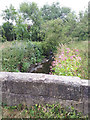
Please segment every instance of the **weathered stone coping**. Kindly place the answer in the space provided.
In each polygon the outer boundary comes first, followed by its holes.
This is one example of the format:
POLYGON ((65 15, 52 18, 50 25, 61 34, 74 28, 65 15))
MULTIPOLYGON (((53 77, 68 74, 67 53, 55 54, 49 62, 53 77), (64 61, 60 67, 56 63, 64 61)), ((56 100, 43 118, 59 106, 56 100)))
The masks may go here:
POLYGON ((34 73, 25 73, 17 72, 19 73, 11 72, 0 72, 1 94, 2 92, 2 102, 7 104, 8 105, 16 105, 24 103, 28 105, 32 105, 38 103, 48 103, 52 104, 57 102, 64 106, 72 105, 79 111, 83 112, 84 114, 88 114, 88 89, 90 89, 90 87, 89 80, 83 80, 77 77, 65 76, 50 75, 46 74, 34 73))
POLYGON ((0 81, 10 80, 8 81, 12 80, 18 82, 18 81, 21 82, 26 82, 27 81, 32 82, 34 79, 34 82, 38 82, 49 83, 60 83, 72 85, 74 86, 75 85, 79 86, 80 85, 86 86, 90 86, 89 81, 90 80, 80 79, 79 77, 65 76, 50 75, 46 74, 38 73, 25 73, 17 72, 19 73, 15 72, 17 73, 13 72, 0 72, 0 81))

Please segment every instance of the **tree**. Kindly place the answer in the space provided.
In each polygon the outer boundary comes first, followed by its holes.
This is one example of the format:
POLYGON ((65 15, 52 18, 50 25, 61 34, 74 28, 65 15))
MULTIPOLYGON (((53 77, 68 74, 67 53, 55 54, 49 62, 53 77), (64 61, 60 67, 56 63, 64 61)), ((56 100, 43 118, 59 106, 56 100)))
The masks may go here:
POLYGON ((40 39, 40 26, 42 21, 41 14, 41 13, 36 3, 32 2, 33 3, 27 3, 25 2, 20 5, 20 10, 24 17, 24 19, 28 18, 28 20, 32 20, 33 25, 30 27, 30 31, 29 32, 31 33, 29 33, 31 36, 32 41, 39 41, 40 39))
POLYGON ((42 16, 44 20, 50 20, 54 19, 53 20, 58 18, 62 18, 61 19, 65 17, 66 15, 67 17, 67 14, 71 12, 71 9, 67 7, 60 7, 60 5, 57 1, 56 3, 54 3, 51 5, 45 5, 41 8, 42 16))
POLYGON ((58 1, 57 3, 53 3, 50 7, 50 5, 45 5, 41 8, 42 16, 44 20, 50 20, 54 19, 52 20, 56 19, 61 16, 61 11, 58 1))
POLYGON ((63 20, 63 32, 66 37, 72 37, 72 34, 74 30, 75 30, 77 17, 76 16, 74 13, 68 13, 67 15, 63 20))
POLYGON ((2 25, 4 26, 2 26, 5 32, 5 36, 8 41, 14 40, 15 39, 15 35, 13 21, 14 23, 17 17, 17 13, 16 10, 12 4, 11 4, 9 8, 7 8, 4 10, 2 15, 4 20, 7 22, 2 25))
POLYGON ((44 49, 46 55, 47 54, 51 51, 54 52, 61 41, 62 43, 64 38, 62 31, 63 26, 63 22, 59 17, 58 19, 52 20, 50 20, 46 22, 43 24, 42 23, 41 31, 45 36, 43 43, 44 47, 43 45, 44 49))
POLYGON ((84 40, 88 39, 88 13, 86 9, 85 12, 81 11, 80 13, 79 11, 79 17, 74 31, 73 32, 73 37, 78 37, 78 40, 84 40))
POLYGON ((0 42, 5 42, 6 41, 5 32, 2 26, 0 26, 0 42))
POLYGON ((71 9, 67 7, 62 7, 61 10, 61 16, 60 17, 61 19, 66 17, 71 11, 71 9))
POLYGON ((33 3, 29 3, 23 2, 25 3, 21 3, 20 8, 20 12, 24 14, 23 15, 25 19, 28 18, 30 20, 32 20, 33 24, 39 25, 41 22, 41 13, 36 3, 32 2, 33 3))
MULTIPOLYGON (((12 41, 13 39, 13 24, 9 22, 7 22, 3 24, 2 26, 4 33, 3 31, 2 35, 4 38, 4 34, 7 40, 8 41, 12 41)), ((15 35, 15 34, 14 33, 14 35, 15 35)))
POLYGON ((4 20, 8 22, 11 22, 9 21, 13 22, 16 18, 17 13, 16 10, 12 5, 11 3, 10 7, 4 10, 2 15, 4 20))
POLYGON ((27 38, 27 31, 28 33, 27 28, 27 24, 25 24, 23 19, 21 15, 18 15, 18 17, 16 21, 16 24, 14 28, 16 35, 16 36, 19 41, 20 39, 23 40, 23 38, 27 38))

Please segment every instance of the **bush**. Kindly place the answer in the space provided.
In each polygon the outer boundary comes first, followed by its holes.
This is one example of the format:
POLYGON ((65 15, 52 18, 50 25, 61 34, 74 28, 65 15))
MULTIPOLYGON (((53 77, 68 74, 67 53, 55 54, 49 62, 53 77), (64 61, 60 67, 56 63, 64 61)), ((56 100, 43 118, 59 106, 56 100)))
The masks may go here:
POLYGON ((1 43, 6 42, 6 39, 4 38, 0 35, 0 42, 3 42, 1 43))
POLYGON ((7 22, 3 24, 2 27, 2 36, 5 37, 6 37, 7 41, 12 41, 15 37, 14 28, 13 30, 14 27, 12 23, 8 22, 7 22))
POLYGON ((42 48, 40 47, 39 47, 40 45, 37 47, 37 45, 36 45, 29 41, 30 42, 23 42, 21 43, 17 42, 13 42, 12 46, 9 48, 4 49, 2 52, 3 55, 2 60, 2 67, 3 71, 15 72, 19 72, 19 71, 23 72, 27 72, 27 71, 31 64, 35 64, 36 62, 40 62, 43 58, 45 56, 41 55, 43 54, 42 48))
POLYGON ((43 53, 44 55, 43 44, 42 42, 33 42, 34 47, 35 51, 35 56, 38 62, 41 62, 41 59, 44 58, 43 53))
POLYGON ((5 42, 6 41, 5 32, 3 28, 3 27, 0 26, 0 42, 5 42))
POLYGON ((46 53, 52 50, 54 52, 56 49, 60 41, 62 41, 62 35, 63 37, 62 32, 62 20, 58 18, 59 19, 53 20, 48 21, 43 24, 42 23, 41 30, 41 34, 42 32, 45 36, 44 40, 43 41, 43 48, 45 52, 46 53))

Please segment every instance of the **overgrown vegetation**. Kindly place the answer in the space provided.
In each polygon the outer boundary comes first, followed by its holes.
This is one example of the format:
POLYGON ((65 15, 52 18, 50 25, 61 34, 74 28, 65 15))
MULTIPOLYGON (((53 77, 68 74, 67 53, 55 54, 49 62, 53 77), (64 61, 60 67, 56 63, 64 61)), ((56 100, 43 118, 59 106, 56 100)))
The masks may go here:
MULTIPOLYGON (((78 18, 74 11, 67 7, 60 7, 60 4, 58 3, 54 3, 50 6, 51 5, 44 5, 40 10, 38 7, 36 3, 32 2, 33 3, 29 3, 23 2, 25 3, 21 3, 19 10, 16 10, 13 5, 10 5, 10 7, 4 10, 2 15, 4 20, 6 21, 2 26, 3 30, 1 30, 2 32, 2 37, 6 37, 7 41, 10 41, 18 39, 19 40, 23 40, 27 38, 28 39, 32 41, 42 41, 46 40, 47 34, 45 34, 44 30, 47 31, 48 28, 48 34, 55 33, 55 36, 60 34, 61 38, 62 41, 67 42, 67 36, 69 41, 70 40, 74 38, 77 38, 77 40, 86 40, 86 39, 88 36, 88 15, 87 10, 85 11, 81 11, 80 10, 78 18), (49 30, 50 28, 51 30, 51 31, 49 30), (65 39, 63 38, 64 36, 65 38, 65 39), (44 27, 43 25, 44 23, 44 27)), ((56 38, 57 40, 57 37, 56 38)))
MULTIPOLYGON (((46 57, 50 55, 50 52, 56 53, 59 46, 59 44, 63 44, 65 46, 64 51, 66 48, 65 44, 67 44, 67 48, 70 47, 71 41, 76 42, 77 42, 76 47, 80 40, 81 41, 86 41, 88 36, 88 14, 87 9, 84 11, 80 11, 78 16, 76 15, 74 11, 67 7, 61 7, 59 3, 52 3, 52 5, 47 5, 41 6, 43 7, 39 9, 37 4, 33 2, 31 3, 30 3, 25 2, 20 4, 19 10, 16 10, 13 5, 10 5, 10 7, 5 9, 2 14, 3 18, 5 21, 1 27, 0 25, 0 33, 1 33, 0 37, 0 41, 4 43, 1 45, 2 55, 3 53, 2 60, 2 71, 6 71, 17 72, 21 71, 22 72, 27 72, 27 71, 31 64, 35 64, 36 62, 40 62, 46 57), (10 44, 10 46, 6 47, 4 46, 8 44, 10 44)), ((81 51, 79 46, 78 49, 80 52, 81 61, 78 63, 83 67, 78 68, 78 74, 75 73, 76 68, 74 65, 74 70, 71 70, 71 62, 69 68, 71 74, 69 74, 68 70, 66 74, 66 69, 63 70, 65 74, 58 74, 61 75, 75 75, 80 77, 86 79, 88 78, 87 71, 87 56, 83 48, 81 51), (83 71, 82 75, 80 71, 83 71)), ((59 49, 58 51, 59 57, 61 53, 60 54, 61 49, 59 49)), ((62 71, 60 67, 59 69, 58 67, 59 73, 62 71)), ((56 72, 52 74, 57 74, 57 72, 56 72)), ((68 65, 70 61, 68 60, 68 65)), ((83 42, 80 43, 83 44, 83 42)))
POLYGON ((75 107, 68 107, 70 106, 66 107, 63 107, 59 104, 44 104, 46 105, 42 104, 36 104, 32 106, 28 107, 25 105, 20 104, 17 106, 10 106, 4 105, 3 108, 3 118, 8 118, 6 119, 11 118, 35 118, 39 119, 40 118, 44 118, 48 119, 48 118, 52 119, 50 118, 54 119, 52 118, 56 119, 57 118, 63 120, 63 119, 67 120, 65 119, 70 120, 72 118, 80 120, 78 119, 81 119, 88 120, 88 116, 83 116, 81 112, 76 112, 78 111, 73 108, 75 107))
POLYGON ((27 72, 28 69, 31 64, 35 64, 36 62, 38 63, 39 61, 40 63, 43 58, 44 58, 43 53, 43 51, 42 46, 40 42, 36 43, 33 42, 33 43, 29 41, 25 42, 19 41, 20 42, 16 41, 15 42, 13 41, 11 46, 8 48, 9 47, 3 49, 2 52, 3 56, 2 57, 2 70, 4 71, 15 72, 19 72, 19 71, 23 72, 27 72))
MULTIPOLYGON (((16 10, 13 5, 10 5, 10 7, 5 9, 2 14, 2 16, 5 21, 0 28, 0 58, 2 58, 2 70, 0 69, 2 71, 17 72, 21 71, 22 72, 27 72, 27 71, 32 63, 33 64, 40 62, 46 57, 50 55, 50 52, 53 52, 55 57, 52 65, 50 74, 77 76, 83 79, 88 79, 88 41, 87 43, 88 35, 88 14, 87 9, 84 11, 80 11, 78 16, 77 17, 76 13, 69 8, 67 7, 61 7, 59 3, 52 3, 52 5, 47 5, 41 6, 43 7, 39 9, 37 4, 33 2, 31 3, 30 3, 25 2, 20 4, 19 10, 16 10)), ((23 105, 8 107, 10 106, 3 106, 3 117, 6 118, 21 118, 25 117, 30 118, 64 118, 70 120, 68 119, 73 118, 82 119, 80 118, 88 119, 87 117, 85 118, 84 117, 81 113, 77 113, 75 109, 72 106, 69 110, 69 108, 63 108, 58 104, 48 105, 50 104, 43 105, 37 104, 27 108, 27 106, 23 106, 23 105)))
POLYGON ((57 53, 57 55, 55 57, 55 61, 52 62, 52 66, 50 66, 51 71, 50 74, 54 74, 66 76, 77 76, 83 79, 88 79, 88 41, 79 41, 81 42, 76 43, 78 42, 72 42, 71 44, 67 45, 63 45, 59 46, 57 53))

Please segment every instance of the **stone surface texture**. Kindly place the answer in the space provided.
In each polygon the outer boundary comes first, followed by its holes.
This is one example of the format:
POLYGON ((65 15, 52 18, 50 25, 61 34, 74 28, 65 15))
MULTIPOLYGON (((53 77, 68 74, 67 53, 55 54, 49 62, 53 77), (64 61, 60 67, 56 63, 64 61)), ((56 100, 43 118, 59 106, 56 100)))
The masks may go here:
POLYGON ((20 73, 10 72, 0 72, 0 85, 1 89, 0 93, 2 97, 2 102, 6 104, 11 106, 21 104, 27 104, 27 106, 32 105, 38 103, 43 103, 43 104, 47 103, 51 104, 55 103, 59 103, 63 106, 74 106, 77 111, 83 112, 85 115, 89 113, 88 108, 89 98, 88 98, 90 87, 89 80, 83 80, 77 77, 65 76, 50 75, 46 74, 34 73, 24 73, 18 72, 20 73))

